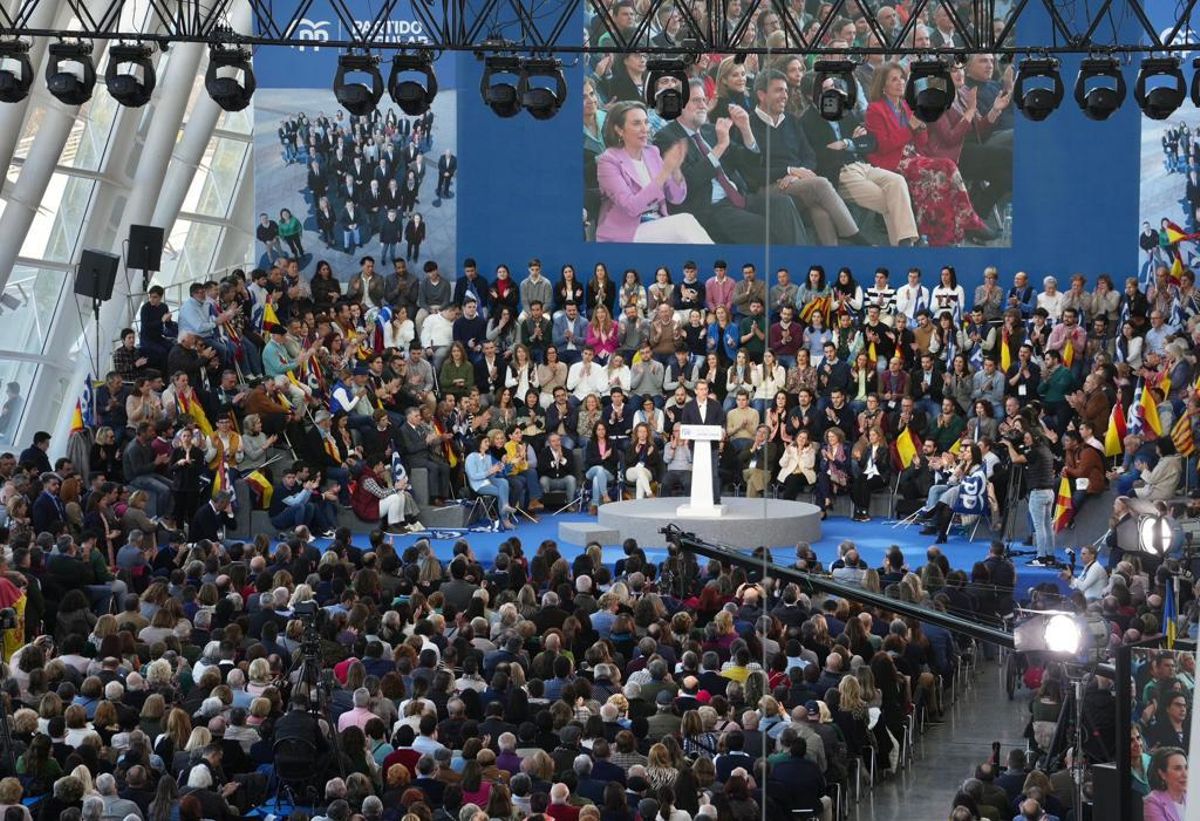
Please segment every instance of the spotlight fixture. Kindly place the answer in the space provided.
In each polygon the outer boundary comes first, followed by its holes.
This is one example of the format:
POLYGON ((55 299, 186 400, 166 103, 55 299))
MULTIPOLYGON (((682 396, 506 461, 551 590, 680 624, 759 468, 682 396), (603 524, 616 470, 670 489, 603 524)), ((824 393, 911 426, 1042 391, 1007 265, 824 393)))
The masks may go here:
POLYGON ((1119 62, 1113 57, 1098 57, 1083 60, 1074 87, 1074 98, 1083 112, 1089 119, 1100 121, 1108 119, 1123 104, 1126 93, 1126 86, 1119 62))
POLYGON ((567 86, 560 61, 551 58, 543 59, 532 59, 525 60, 519 81, 518 88, 521 105, 530 115, 539 120, 547 120, 555 116, 565 102, 567 95, 567 86))
POLYGON ((21 39, 0 41, 0 102, 11 103, 19 102, 27 97, 32 84, 34 72, 28 54, 30 45, 21 39))
POLYGON ((75 106, 81 105, 91 98, 96 80, 95 67, 91 57, 92 47, 91 42, 61 42, 49 44, 49 55, 45 75, 48 90, 53 96, 66 105, 75 106))
POLYGON ((1145 115, 1153 120, 1162 120, 1167 118, 1178 109, 1187 95, 1186 83, 1180 68, 1180 61, 1178 57, 1171 56, 1159 58, 1148 58, 1143 61, 1135 84, 1134 99, 1145 115), (1147 89, 1148 84, 1153 86, 1147 89))
POLYGON ((116 44, 109 49, 107 66, 105 74, 105 83, 108 93, 120 104, 127 107, 140 107, 149 102, 156 84, 156 71, 150 59, 152 52, 151 47, 138 44, 116 44))
POLYGON ((914 61, 910 67, 910 73, 905 92, 905 99, 909 107, 917 118, 926 123, 936 122, 945 112, 949 110, 955 101, 956 89, 947 64, 937 59, 914 61))
POLYGON ((208 66, 205 78, 206 89, 211 98, 225 111, 234 112, 244 110, 249 104, 256 87, 256 81, 250 60, 251 54, 247 49, 217 43, 211 46, 208 66))
POLYGON ((429 111, 438 91, 437 79, 432 66, 432 56, 427 51, 411 55, 399 54, 394 57, 388 81, 388 93, 396 104, 409 116, 419 116, 429 111), (424 85, 414 79, 401 79, 402 74, 420 74, 424 76, 424 85))
POLYGON ((1160 510, 1154 514, 1142 516, 1138 523, 1139 546, 1143 552, 1155 557, 1160 557, 1164 555, 1170 550, 1174 536, 1169 516, 1164 511, 1160 510))
POLYGON ((647 104, 651 107, 665 120, 674 120, 679 117, 690 98, 690 86, 685 64, 680 60, 651 60, 647 67, 647 104), (678 84, 672 84, 659 88, 660 82, 665 79, 674 79, 678 84))
POLYGON ((521 63, 518 57, 494 56, 485 59, 485 67, 481 80, 480 89, 483 100, 498 117, 511 118, 521 111, 521 100, 518 88, 520 83, 521 63), (498 81, 494 80, 497 75, 512 78, 498 81))
POLYGON ((855 106, 858 94, 858 86, 855 76, 855 64, 848 60, 822 60, 816 62, 813 69, 815 73, 813 89, 813 100, 821 117, 828 121, 838 121, 855 106), (832 84, 827 88, 826 83, 832 84))
POLYGON ((383 94, 383 81, 378 65, 378 58, 368 53, 360 54, 347 53, 339 56, 333 87, 337 102, 352 115, 363 116, 375 110, 383 94), (355 75, 353 79, 347 80, 347 74, 355 75))
POLYGON ((1013 96, 1016 107, 1029 119, 1035 121, 1043 121, 1060 105, 1064 96, 1064 86, 1059 69, 1059 61, 1054 58, 1030 58, 1020 62, 1014 83, 1013 96))
POLYGON ((1052 653, 1068 656, 1073 656, 1080 652, 1083 636, 1083 632, 1073 616, 1063 613, 1057 613, 1046 620, 1044 628, 1044 639, 1047 650, 1052 653))

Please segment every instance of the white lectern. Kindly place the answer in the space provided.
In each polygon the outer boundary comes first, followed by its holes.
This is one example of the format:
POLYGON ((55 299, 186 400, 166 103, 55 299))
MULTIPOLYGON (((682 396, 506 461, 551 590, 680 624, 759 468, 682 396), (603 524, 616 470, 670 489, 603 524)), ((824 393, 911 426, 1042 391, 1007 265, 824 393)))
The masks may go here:
POLYGON ((689 503, 679 506, 676 512, 679 517, 690 518, 715 518, 723 514, 725 505, 715 504, 713 500, 713 468, 711 452, 712 443, 721 441, 724 429, 719 425, 683 424, 681 428, 681 438, 690 442, 692 446, 692 463, 691 494, 689 503))

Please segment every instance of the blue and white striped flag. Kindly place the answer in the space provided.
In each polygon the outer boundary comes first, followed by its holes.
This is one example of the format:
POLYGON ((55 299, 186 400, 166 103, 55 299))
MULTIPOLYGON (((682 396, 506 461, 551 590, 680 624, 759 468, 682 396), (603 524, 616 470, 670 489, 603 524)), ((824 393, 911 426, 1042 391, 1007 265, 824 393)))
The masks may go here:
POLYGON ((94 375, 89 373, 86 379, 81 397, 81 411, 83 423, 86 428, 93 428, 95 423, 93 410, 94 406, 94 397, 93 393, 94 375))

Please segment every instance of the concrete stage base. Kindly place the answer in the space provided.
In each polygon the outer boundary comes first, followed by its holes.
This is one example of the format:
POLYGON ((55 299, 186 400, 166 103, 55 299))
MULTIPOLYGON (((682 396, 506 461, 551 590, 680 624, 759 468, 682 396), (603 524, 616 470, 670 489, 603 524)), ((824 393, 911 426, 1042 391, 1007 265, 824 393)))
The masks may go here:
POLYGON ((665 540, 659 529, 668 524, 674 524, 704 540, 750 548, 761 545, 776 546, 793 544, 798 541, 817 542, 821 537, 820 509, 813 504, 773 499, 757 499, 722 497, 725 512, 717 518, 682 518, 676 513, 680 503, 677 498, 656 498, 608 503, 598 509, 598 524, 602 529, 620 532, 621 539, 634 538, 643 546, 665 546, 665 540))

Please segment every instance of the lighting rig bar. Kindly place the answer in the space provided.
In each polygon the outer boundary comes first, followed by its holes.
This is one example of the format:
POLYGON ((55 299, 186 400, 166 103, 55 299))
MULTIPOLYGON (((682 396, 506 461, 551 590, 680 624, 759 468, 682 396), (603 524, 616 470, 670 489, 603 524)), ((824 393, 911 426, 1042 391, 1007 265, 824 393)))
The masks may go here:
POLYGON ((783 0, 746 0, 740 18, 725 15, 726 0, 703 0, 703 14, 694 14, 685 0, 650 0, 634 28, 621 31, 607 0, 471 0, 382 0, 369 19, 358 19, 347 0, 249 0, 256 34, 244 35, 230 31, 227 23, 233 0, 150 0, 149 20, 140 31, 123 30, 122 11, 128 0, 110 0, 99 4, 68 0, 74 21, 63 29, 34 28, 30 24, 40 4, 58 0, 23 0, 14 11, 0 6, 0 38, 60 37, 154 43, 191 42, 395 51, 420 47, 437 51, 470 51, 483 55, 508 53, 540 56, 636 52, 667 57, 715 53, 738 56, 799 52, 820 57, 864 57, 869 55, 965 57, 975 52, 1017 56, 1074 54, 1165 55, 1200 50, 1200 36, 1190 23, 1198 0, 1177 3, 1170 25, 1155 29, 1141 0, 1103 0, 1095 9, 1067 6, 1048 0, 1018 0, 999 28, 993 26, 994 1, 979 0, 965 16, 951 0, 917 0, 906 23, 887 31, 866 0, 836 0, 814 32, 783 0), (963 48, 915 48, 913 42, 917 22, 927 11, 943 9, 963 48), (873 47, 831 47, 825 43, 835 20, 862 18, 880 45, 873 47), (768 9, 778 16, 784 44, 778 49, 743 43, 751 21, 768 9), (1014 33, 1022 19, 1052 26, 1052 44, 1016 43, 1014 33), (680 26, 672 41, 651 43, 651 26, 668 8, 679 16, 680 26), (609 42, 581 44, 578 30, 583 6, 596 17, 609 42), (419 36, 397 35, 388 25, 398 18, 421 23, 419 36), (314 40, 310 21, 329 22, 328 39, 314 40))
POLYGON ((950 631, 1011 649, 1014 645, 1013 633, 872 592, 856 586, 846 585, 825 576, 811 574, 795 569, 773 564, 764 565, 760 559, 734 548, 705 541, 672 525, 661 530, 669 543, 674 543, 682 550, 727 564, 765 573, 776 580, 795 583, 803 589, 814 590, 871 606, 940 626, 950 631))

